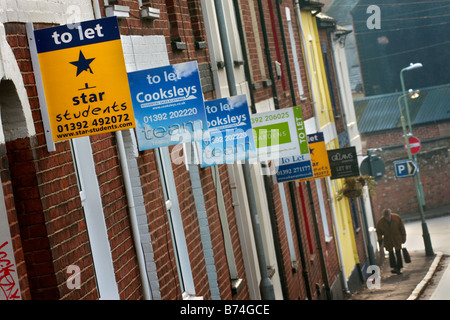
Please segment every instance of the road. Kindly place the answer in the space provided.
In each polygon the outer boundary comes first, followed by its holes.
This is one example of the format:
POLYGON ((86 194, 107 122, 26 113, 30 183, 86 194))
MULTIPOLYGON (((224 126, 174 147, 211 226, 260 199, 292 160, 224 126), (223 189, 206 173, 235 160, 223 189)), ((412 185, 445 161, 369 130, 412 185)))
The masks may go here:
MULTIPOLYGON (((450 216, 445 216, 425 220, 427 224, 434 253, 441 252, 444 254, 440 264, 436 270, 435 274, 422 294, 419 299, 422 300, 450 300, 450 266, 449 262, 450 258, 450 216)), ((405 244, 413 258, 416 252, 424 252, 424 244, 422 236, 422 221, 406 222, 405 226, 407 233, 407 240, 405 244)))

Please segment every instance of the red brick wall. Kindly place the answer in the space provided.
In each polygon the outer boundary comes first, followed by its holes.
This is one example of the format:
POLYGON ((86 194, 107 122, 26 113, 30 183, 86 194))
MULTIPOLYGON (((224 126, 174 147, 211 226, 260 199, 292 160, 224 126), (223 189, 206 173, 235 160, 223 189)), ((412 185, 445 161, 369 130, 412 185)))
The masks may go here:
MULTIPOLYGON (((66 142, 56 143, 56 152, 48 153, 43 131, 40 109, 26 39, 25 24, 9 23, 6 28, 8 42, 12 48, 20 68, 28 95, 37 135, 30 139, 15 140, 7 143, 10 170, 14 196, 19 222, 32 299, 94 299, 98 297, 96 288, 93 265, 86 225, 81 204, 70 144, 66 142), (69 290, 66 285, 68 275, 66 271, 69 265, 78 265, 81 269, 82 286, 80 290, 69 290)), ((105 219, 110 237, 113 261, 121 299, 141 299, 139 276, 129 223, 127 207, 115 142, 113 134, 104 134, 91 138, 94 157, 104 208, 105 219)), ((35 30, 49 25, 35 25, 35 30)))
MULTIPOLYGON (((328 86, 331 80, 331 86, 328 87, 330 94, 330 100, 333 111, 336 110, 336 114, 334 114, 334 118, 337 132, 339 134, 346 130, 345 120, 343 115, 341 103, 340 96, 338 88, 338 84, 335 72, 334 63, 333 50, 331 46, 330 41, 329 28, 319 28, 319 34, 320 46, 322 50, 322 54, 327 56, 329 68, 327 72, 327 80, 329 77, 328 86), (326 48, 326 55, 324 52, 324 43, 326 48), (333 107, 333 102, 335 106, 335 110, 333 107)), ((324 64, 326 63, 324 58, 324 64)))
POLYGON ((42 204, 40 200, 40 196, 36 174, 37 170, 32 153, 33 144, 35 139, 24 138, 13 141, 6 144, 8 156, 8 161, 10 164, 9 170, 11 174, 11 181, 20 229, 20 233, 28 275, 31 292, 32 299, 59 299, 59 293, 56 287, 55 271, 53 266, 51 250, 47 232, 42 204), (33 215, 34 219, 27 219, 28 215, 33 215))
MULTIPOLYGON (((120 24, 122 34, 142 34, 140 28, 149 28, 153 31, 146 30, 146 34, 160 34, 165 35, 171 64, 195 60, 200 64, 209 63, 208 49, 195 49, 195 41, 202 40, 206 38, 203 28, 203 20, 200 1, 179 1, 175 2, 155 1, 152 6, 161 10, 161 19, 156 20, 154 25, 140 25, 140 20, 131 16, 126 23, 136 25, 136 28, 128 28, 124 22, 120 24), (174 39, 186 42, 188 50, 173 51, 170 42, 174 39), (164 19, 169 19, 172 29, 169 33, 168 22, 164 19)), ((182 292, 180 291, 173 248, 160 180, 156 165, 153 151, 140 152, 138 160, 144 197, 148 212, 149 228, 151 234, 161 291, 162 299, 180 299, 182 292)), ((206 300, 210 298, 209 286, 201 243, 200 232, 189 173, 184 164, 173 166, 173 170, 189 254, 197 295, 202 295, 206 300)), ((217 268, 221 271, 218 281, 222 295, 231 299, 230 279, 224 253, 223 240, 220 222, 218 217, 217 202, 210 169, 201 169, 202 184, 204 192, 204 197, 207 209, 217 268)), ((222 183, 224 187, 228 184, 228 177, 226 169, 222 174, 222 183)), ((206 100, 215 98, 214 92, 208 92, 204 94, 206 100)), ((224 196, 226 203, 232 204, 230 191, 224 196)), ((130 4, 133 15, 140 16, 135 5, 130 4)), ((239 246, 235 246, 235 255, 243 257, 239 246)), ((243 260, 237 264, 243 272, 243 260)), ((237 238, 237 228, 235 227, 233 237, 237 238)), ((231 212, 232 207, 228 207, 226 212, 231 212)), ((239 294, 242 296, 245 289, 239 294)))
MULTIPOLYGON (((24 23, 6 23, 6 32, 9 45, 13 48, 27 91, 36 130, 36 137, 8 142, 6 146, 9 170, 4 156, 1 169, 2 179, 14 243, 17 264, 20 271, 23 298, 80 299, 98 299, 88 234, 81 204, 74 165, 69 142, 56 143, 57 152, 48 153, 44 136, 39 103, 28 49, 24 23), (80 267, 83 284, 80 290, 69 290, 66 285, 67 277, 66 268, 72 264, 80 267)), ((90 137, 117 281, 121 299, 141 299, 141 289, 125 194, 114 134, 108 133, 90 137)), ((165 35, 171 64, 194 60, 204 65, 209 62, 208 49, 195 49, 195 41, 205 38, 200 1, 179 0, 174 8, 169 1, 153 1, 153 6, 161 10, 161 18, 154 21, 144 21, 139 18, 138 2, 130 0, 120 2, 131 7, 130 18, 119 20, 120 32, 124 35, 165 35), (177 34, 188 46, 187 50, 173 51, 170 42, 177 34), (169 32, 169 15, 171 24, 177 26, 169 32)), ((180 299, 181 295, 168 219, 154 150, 139 152, 138 163, 162 299, 180 299)), ((239 276, 244 279, 244 287, 237 296, 231 293, 229 272, 224 253, 224 246, 215 193, 210 169, 201 169, 200 173, 218 274, 218 285, 223 299, 249 299, 249 294, 246 282, 243 258, 226 165, 219 168, 235 258, 239 276)), ((198 222, 189 175, 183 163, 173 167, 191 265, 197 293, 207 299, 211 298, 202 248, 198 222)), ((307 269, 314 299, 321 298, 314 289, 315 284, 322 288, 323 280, 312 218, 312 211, 306 189, 302 186, 302 191, 305 195, 305 205, 303 209, 298 188, 295 192, 302 236, 305 248, 307 269), (305 221, 302 210, 306 210, 313 253, 309 252, 305 221)), ((304 299, 306 295, 301 266, 296 274, 292 270, 278 186, 273 184, 273 201, 276 214, 274 225, 280 237, 281 253, 289 299, 304 299)), ((318 213, 319 232, 326 255, 328 275, 333 280, 339 270, 334 241, 324 244, 320 217, 318 213)), ((283 108, 293 106, 293 101, 287 79, 281 80, 275 80, 279 106, 283 108)), ((262 87, 262 73, 256 62, 252 67, 255 82, 260 82, 261 88, 254 90, 257 103, 272 97, 272 87, 262 87)), ((306 120, 313 115, 303 62, 300 58, 306 101, 302 103, 296 88, 296 103, 302 105, 306 120)), ((256 1, 241 1, 243 22, 246 34, 252 34, 249 6, 254 5, 259 20, 259 9, 256 1)), ((288 199, 289 213, 298 261, 300 256, 295 230, 292 204, 288 199)), ((277 54, 273 37, 269 37, 269 47, 272 60, 276 60, 277 54)), ((249 36, 250 61, 254 61, 256 45, 249 36)), ((302 58, 301 41, 296 31, 297 55, 302 58)), ((313 201, 315 212, 319 210, 317 195, 313 190, 313 201)), ((264 15, 268 31, 272 30, 270 15, 264 15)), ((282 60, 283 76, 287 77, 287 62, 282 60)), ((294 17, 293 3, 284 2, 282 8, 289 6, 294 17)), ((277 22, 276 2, 272 1, 273 14, 277 22)), ((281 47, 281 28, 275 28, 281 47)), ((207 92, 205 98, 214 100, 214 92, 207 92)), ((267 61, 264 55, 264 62, 267 78, 269 78, 267 61)), ((268 2, 263 1, 264 11, 269 10, 268 2)), ((292 54, 288 45, 290 62, 293 69, 292 54)), ((36 29, 50 26, 36 23, 36 29)), ((285 36, 289 39, 284 16, 285 36)), ((296 74, 292 73, 295 88, 296 74)), ((290 188, 285 184, 286 194, 290 188)), ((259 27, 261 41, 263 36, 259 27)))
MULTIPOLYGON (((7 155, 6 146, 1 144, 0 148, 1 152, 0 161, 1 168, 0 169, 0 175, 2 183, 2 190, 4 194, 5 204, 8 220, 10 224, 10 228, 12 244, 14 251, 17 273, 22 299, 27 300, 31 298, 31 294, 29 284, 24 252, 20 235, 20 228, 17 213, 15 207, 15 203, 13 190, 9 168, 9 163, 7 155)), ((39 223, 43 219, 39 216, 30 216, 28 220, 35 220, 34 223, 39 223)))
MULTIPOLYGON (((375 218, 380 217, 380 213, 384 208, 389 207, 395 212, 402 214, 419 212, 418 202, 414 185, 413 178, 404 178, 400 179, 396 178, 393 166, 393 161, 408 159, 408 155, 404 149, 404 140, 402 130, 398 129, 375 133, 362 135, 364 145, 363 146, 364 150, 371 148, 381 148, 384 150, 376 153, 385 163, 386 171, 382 179, 378 181, 375 193, 372 197, 372 202, 375 218)), ((421 141, 421 149, 417 156, 421 179, 425 195, 426 208, 429 209, 441 207, 450 204, 450 196, 448 192, 450 185, 449 180, 450 176, 448 148, 450 147, 447 133, 450 126, 444 122, 439 124, 433 124, 417 127, 413 127, 414 136, 418 137, 421 141)))
POLYGON ((128 213, 128 206, 125 189, 124 189, 122 172, 118 155, 116 140, 113 134, 99 134, 91 137, 91 142, 99 186, 101 194, 106 225, 110 236, 110 243, 112 252, 112 256, 121 299, 126 299, 137 300, 142 298, 139 273, 131 228, 128 213))
MULTIPOLYGON (((285 58, 276 5, 276 1, 272 1, 271 6, 268 1, 262 1, 265 22, 268 35, 270 55, 273 63, 281 57, 281 62, 283 70, 283 79, 275 79, 276 91, 280 108, 290 107, 294 105, 302 105, 302 109, 305 120, 313 117, 313 109, 311 104, 306 71, 301 50, 302 44, 295 20, 293 22, 302 80, 306 101, 301 101, 297 86, 295 71, 291 73, 295 91, 295 97, 292 96, 287 72, 288 64, 285 58), (271 9, 273 10, 272 18, 275 22, 280 52, 277 53, 275 41, 272 36, 271 9)), ((321 268, 321 263, 319 254, 309 198, 306 187, 302 185, 303 201, 299 189, 295 188, 296 205, 301 229, 301 236, 306 256, 306 266, 313 299, 324 298, 319 296, 315 289, 316 282, 321 289, 324 283, 321 268)), ((272 194, 276 216, 275 226, 279 235, 283 264, 288 290, 288 299, 306 299, 306 291, 301 264, 296 274, 292 270, 291 263, 278 188, 274 183, 272 194)), ((249 53, 250 65, 253 75, 253 82, 259 83, 261 87, 254 90, 254 95, 256 102, 266 100, 272 96, 272 88, 262 86, 263 73, 257 61, 257 45, 254 41, 254 37, 246 37, 249 53)), ((334 240, 329 243, 324 242, 321 218, 319 212, 318 217, 319 232, 326 259, 327 271, 330 281, 335 280, 340 270, 334 240)), ((250 6, 253 5, 258 19, 260 19, 258 1, 240 1, 245 35, 253 34, 250 6)), ((295 11, 292 2, 283 2, 281 8, 284 30, 288 48, 290 69, 294 70, 294 65, 290 43, 290 36, 288 31, 286 18, 284 14, 285 7, 289 7, 293 18, 295 17, 295 11)), ((300 252, 298 247, 297 234, 295 228, 294 213, 290 199, 288 184, 284 184, 289 203, 291 230, 296 248, 297 259, 300 263, 300 252)), ((260 32, 259 37, 261 41, 266 78, 269 78, 269 72, 263 39, 264 39, 260 22, 258 28, 260 32)), ((315 212, 318 213, 319 207, 316 190, 312 181, 313 191, 313 200, 315 212)), ((328 222, 331 226, 331 217, 329 208, 327 208, 328 222)))

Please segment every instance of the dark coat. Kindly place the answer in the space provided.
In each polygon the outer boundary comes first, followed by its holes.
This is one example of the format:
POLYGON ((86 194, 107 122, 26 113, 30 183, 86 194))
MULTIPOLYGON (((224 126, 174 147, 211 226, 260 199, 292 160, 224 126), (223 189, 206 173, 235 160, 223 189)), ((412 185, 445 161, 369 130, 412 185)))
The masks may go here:
POLYGON ((383 244, 387 251, 392 251, 393 247, 398 250, 402 248, 402 244, 406 242, 406 231, 403 222, 401 218, 398 214, 392 213, 391 216, 391 220, 390 225, 387 220, 383 217, 379 220, 376 226, 376 229, 378 241, 383 240, 383 244))

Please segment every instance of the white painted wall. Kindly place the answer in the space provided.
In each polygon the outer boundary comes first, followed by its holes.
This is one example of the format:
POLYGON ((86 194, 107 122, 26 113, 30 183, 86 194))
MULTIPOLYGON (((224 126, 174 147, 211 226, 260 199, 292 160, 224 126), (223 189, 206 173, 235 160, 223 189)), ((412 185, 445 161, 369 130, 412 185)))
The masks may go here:
POLYGON ((1 284, 7 284, 12 285, 11 289, 5 286, 0 286, 0 300, 21 300, 21 296, 17 271, 14 255, 12 244, 12 242, 4 199, 3 190, 0 193, 0 274, 1 284))

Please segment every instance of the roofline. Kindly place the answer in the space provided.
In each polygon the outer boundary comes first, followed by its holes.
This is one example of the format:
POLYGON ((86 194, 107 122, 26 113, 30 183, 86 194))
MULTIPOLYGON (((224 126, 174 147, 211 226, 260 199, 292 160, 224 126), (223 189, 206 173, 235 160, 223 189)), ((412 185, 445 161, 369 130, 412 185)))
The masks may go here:
MULTIPOLYGON (((393 92, 395 93, 391 93, 376 95, 365 97, 352 100, 354 101, 361 101, 373 99, 378 98, 400 95, 403 94, 400 92, 393 92)), ((444 84, 435 86, 420 88, 416 89, 421 91, 428 90, 432 90, 446 87, 450 87, 450 83, 446 83, 448 84, 444 84)))
POLYGON ((320 13, 322 9, 324 5, 325 4, 317 1, 301 0, 299 2, 299 3, 301 10, 308 11, 319 11, 315 14, 320 13))

